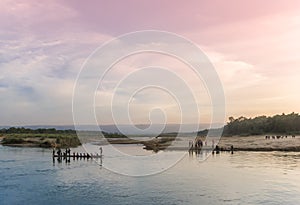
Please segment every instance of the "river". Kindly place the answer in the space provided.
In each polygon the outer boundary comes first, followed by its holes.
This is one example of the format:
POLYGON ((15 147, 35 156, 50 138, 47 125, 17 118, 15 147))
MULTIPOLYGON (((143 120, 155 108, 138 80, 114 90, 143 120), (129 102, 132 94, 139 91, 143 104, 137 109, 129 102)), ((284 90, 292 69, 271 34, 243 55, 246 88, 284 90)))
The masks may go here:
MULTIPOLYGON (((300 153, 292 152, 246 152, 224 153, 212 155, 203 161, 201 155, 187 155, 174 166, 160 173, 149 176, 135 177, 118 174, 106 169, 105 165, 111 158, 105 156, 105 148, 101 166, 92 160, 74 160, 58 162, 57 160, 52 161, 52 153, 50 149, 36 148, 21 148, 0 146, 0 174, 1 178, 0 189, 0 204, 41 204, 45 205, 66 204, 98 204, 109 205, 126 204, 130 205, 139 204, 153 205, 162 204, 232 204, 299 204, 300 198, 300 153)), ((135 145, 127 145, 125 149, 136 150, 142 148, 135 145)), ((83 151, 82 146, 74 151, 83 151)))

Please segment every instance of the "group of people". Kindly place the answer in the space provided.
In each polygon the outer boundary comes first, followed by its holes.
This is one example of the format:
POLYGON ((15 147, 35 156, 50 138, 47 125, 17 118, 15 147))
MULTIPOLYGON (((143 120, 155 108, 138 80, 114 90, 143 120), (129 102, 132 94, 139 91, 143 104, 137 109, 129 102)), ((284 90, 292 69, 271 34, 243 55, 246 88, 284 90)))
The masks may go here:
MULTIPOLYGON (((56 153, 57 153, 57 156, 62 156, 71 155, 71 151, 70 148, 66 148, 65 152, 62 152, 62 151, 59 147, 56 153)), ((53 157, 55 154, 55 149, 53 149, 53 157)))
MULTIPOLYGON (((189 143, 189 147, 192 148, 200 149, 201 148, 204 146, 207 146, 207 141, 203 140, 203 142, 199 136, 197 137, 196 137, 194 141, 190 141, 189 143)), ((212 140, 212 148, 216 147, 215 146, 214 140, 212 140)))
MULTIPOLYGON (((283 136, 279 135, 275 136, 274 135, 272 136, 269 135, 265 136, 265 139, 279 139, 288 138, 288 136, 287 135, 283 136)), ((295 135, 290 136, 293 138, 295 138, 295 135)))

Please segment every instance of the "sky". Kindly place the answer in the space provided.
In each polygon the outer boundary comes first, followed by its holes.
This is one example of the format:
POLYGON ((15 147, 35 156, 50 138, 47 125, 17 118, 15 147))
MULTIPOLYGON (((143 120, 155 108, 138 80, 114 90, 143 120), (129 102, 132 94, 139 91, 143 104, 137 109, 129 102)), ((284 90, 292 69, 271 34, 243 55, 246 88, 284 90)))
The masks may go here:
MULTIPOLYGON (((181 36, 193 42, 203 51, 214 67, 222 84, 225 98, 225 122, 230 116, 237 117, 241 116, 252 117, 260 115, 271 115, 294 112, 299 112, 300 97, 297 91, 300 86, 300 59, 299 55, 300 45, 300 1, 296 0, 285 1, 281 0, 249 1, 230 0, 226 1, 217 0, 205 1, 142 1, 138 0, 116 1, 92 0, 88 1, 70 0, 1 0, 0 5, 0 125, 68 125, 73 123, 72 106, 72 99, 77 77, 89 56, 100 46, 106 42, 126 33, 144 30, 154 30, 170 32, 181 36)), ((132 122, 142 124, 151 121, 158 123, 181 123, 180 110, 189 116, 183 123, 198 123, 197 115, 201 115, 201 123, 210 123, 212 114, 209 91, 205 87, 205 83, 198 81, 188 67, 177 60, 161 54, 146 53, 142 55, 130 56, 118 63, 107 76, 104 86, 105 90, 98 89, 95 95, 95 111, 98 122, 102 124, 112 124, 114 119, 108 108, 113 95, 118 94, 113 108, 119 123, 129 123, 122 114, 122 106, 128 104, 132 122), (168 86, 174 90, 175 94, 153 87, 141 90, 131 97, 136 90, 129 88, 141 88, 146 79, 152 79, 160 86, 168 86), (143 66, 153 66, 138 74, 130 76, 136 78, 121 80, 131 72, 138 71, 143 66), (183 78, 189 84, 188 88, 192 88, 195 99, 185 95, 187 91, 182 83, 183 78), (115 91, 109 84, 120 85, 124 92, 115 91), (176 97, 185 104, 184 109, 176 104, 176 97), (198 105, 201 113, 194 113, 194 104, 198 105), (158 67, 170 69, 156 72, 158 67)), ((91 119, 84 117, 85 109, 80 110, 84 123, 89 124, 91 119)), ((84 106, 85 100, 77 103, 84 106)))

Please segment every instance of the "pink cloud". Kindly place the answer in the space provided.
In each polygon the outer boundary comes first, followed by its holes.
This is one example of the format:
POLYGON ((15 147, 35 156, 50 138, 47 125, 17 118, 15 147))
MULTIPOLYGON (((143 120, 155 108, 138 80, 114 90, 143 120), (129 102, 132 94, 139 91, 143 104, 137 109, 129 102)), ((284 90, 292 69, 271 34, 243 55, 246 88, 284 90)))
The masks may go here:
POLYGON ((237 0, 221 1, 216 0, 210 1, 191 1, 187 2, 179 1, 147 1, 149 2, 135 0, 123 1, 117 1, 113 0, 108 3, 103 1, 95 1, 87 3, 76 0, 74 1, 64 1, 67 6, 72 8, 78 12, 78 21, 82 22, 86 28, 98 30, 115 34, 118 34, 135 30, 150 29, 161 29, 175 32, 192 31, 205 28, 234 22, 245 21, 249 19, 258 18, 264 16, 273 15, 277 13, 297 11, 300 5, 299 1, 293 0, 288 3, 282 0, 278 1, 261 1, 257 0, 253 1, 241 1, 237 0))
MULTIPOLYGON (((226 94, 228 105, 228 115, 240 115, 272 114, 291 111, 299 112, 299 98, 297 94, 297 88, 300 87, 299 77, 300 59, 299 50, 300 50, 299 36, 300 36, 300 0, 281 1, 266 0, 266 1, 254 0, 254 1, 228 0, 228 1, 100 1, 94 0, 86 2, 80 0, 45 0, 46 1, 28 0, 4 0, 0 2, 0 52, 2 62, 1 78, 14 78, 14 82, 25 83, 22 81, 25 75, 32 80, 30 85, 39 87, 33 82, 41 79, 53 67, 60 71, 73 70, 74 72, 78 71, 85 57, 102 43, 110 38, 128 32, 145 29, 167 30, 184 36, 192 40, 205 50, 209 58, 211 58, 222 80, 226 94), (68 65, 68 68, 62 67, 68 65), (61 64, 58 63, 63 59, 61 64)), ((15 99, 19 96, 8 95, 5 105, 0 105, 8 110, 14 110, 10 106, 9 99, 15 99)), ((56 98, 57 107, 60 107, 60 102, 66 103, 69 99, 60 97, 65 95, 64 93, 56 98)), ((46 81, 50 87, 55 80, 59 81, 62 88, 66 84, 56 79, 46 81)), ((49 92, 48 88, 41 88, 41 92, 49 92)), ((66 87, 69 88, 72 83, 68 81, 66 87)), ((9 89, 6 93, 11 93, 9 89)))

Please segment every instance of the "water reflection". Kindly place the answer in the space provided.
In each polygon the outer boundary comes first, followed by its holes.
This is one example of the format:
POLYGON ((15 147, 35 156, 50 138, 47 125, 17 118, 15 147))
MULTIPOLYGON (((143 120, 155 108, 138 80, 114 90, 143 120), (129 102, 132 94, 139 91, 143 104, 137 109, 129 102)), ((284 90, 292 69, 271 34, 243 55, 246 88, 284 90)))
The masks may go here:
POLYGON ((191 158, 195 158, 199 161, 203 161, 207 159, 211 156, 218 156, 225 153, 228 154, 234 155, 234 151, 233 150, 229 151, 224 151, 208 149, 200 149, 198 150, 191 150, 187 153, 189 153, 189 157, 191 158))
POLYGON ((88 161, 86 162, 93 161, 98 163, 100 167, 102 167, 103 161, 103 157, 91 158, 93 157, 88 158, 84 157, 66 156, 62 156, 60 157, 52 157, 53 162, 53 166, 55 166, 56 163, 60 164, 64 163, 68 165, 72 162, 83 161, 88 161))
POLYGON ((192 151, 189 151, 189 157, 191 158, 195 158, 200 161, 202 161, 206 159, 211 155, 212 155, 212 151, 204 150, 196 150, 192 151))
POLYGON ((234 156, 229 159, 231 163, 235 166, 239 168, 248 168, 265 169, 278 168, 283 170, 284 171, 293 170, 297 168, 298 168, 298 164, 300 163, 300 153, 290 152, 238 152, 238 156, 234 156), (242 158, 243 160, 240 159, 242 158))

